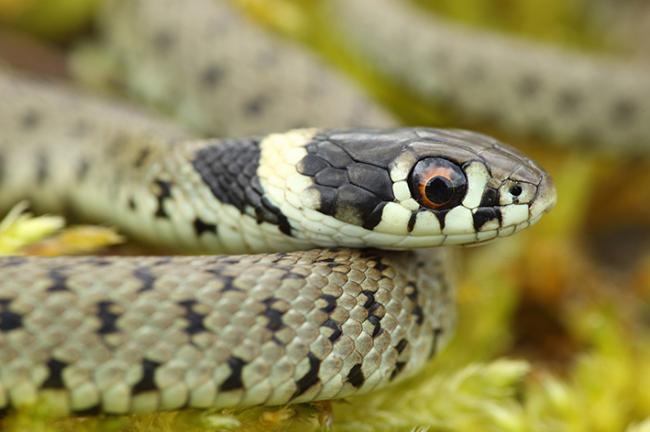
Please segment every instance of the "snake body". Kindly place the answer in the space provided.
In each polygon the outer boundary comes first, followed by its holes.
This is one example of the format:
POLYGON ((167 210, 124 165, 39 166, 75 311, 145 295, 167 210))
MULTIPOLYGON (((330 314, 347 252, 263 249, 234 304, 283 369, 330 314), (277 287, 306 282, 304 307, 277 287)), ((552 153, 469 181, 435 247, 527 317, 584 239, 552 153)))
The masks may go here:
MULTIPOLYGON (((529 135, 564 144, 579 144, 590 148, 629 152, 646 152, 650 145, 650 83, 647 64, 608 57, 599 58, 454 25, 419 10, 408 2, 396 0, 339 1, 329 3, 332 13, 331 21, 339 33, 346 36, 365 61, 411 89, 428 101, 460 113, 464 119, 524 135, 529 135)), ((155 0, 109 0, 102 16, 105 49, 117 58, 120 65, 119 77, 133 91, 148 100, 172 110, 199 131, 212 134, 249 133, 314 124, 326 126, 392 126, 394 120, 348 84, 345 79, 308 53, 258 29, 227 1, 198 0, 190 5, 176 0, 165 0, 163 4, 155 0), (223 122, 233 110, 242 111, 241 121, 223 122), (261 86, 249 86, 254 73, 261 86), (201 50, 202 56, 193 56, 195 50, 201 50)))
POLYGON ((333 23, 348 36, 359 53, 376 67, 398 80, 432 102, 457 108, 464 116, 522 134, 527 134, 567 144, 578 143, 587 147, 632 152, 647 152, 650 147, 650 76, 647 64, 603 57, 599 58, 541 45, 483 31, 472 30, 451 24, 419 10, 408 2, 397 0, 366 0, 354 1, 338 0, 332 3, 333 23))
POLYGON ((281 404, 336 398, 372 390, 413 374, 447 340, 453 320, 452 292, 444 250, 409 249, 482 242, 518 231, 537 221, 556 201, 549 175, 525 156, 489 137, 467 131, 420 128, 374 129, 301 129, 255 137, 196 140, 184 130, 124 106, 77 93, 65 87, 37 82, 2 73, 0 84, 0 203, 3 207, 26 197, 38 208, 69 211, 89 219, 114 224, 135 237, 169 248, 208 253, 253 253, 257 255, 157 257, 0 258, 0 407, 22 407, 45 397, 60 413, 125 413, 189 407, 239 407, 262 404, 281 404), (382 253, 374 248, 402 250, 382 253))
POLYGON ((397 124, 389 113, 358 90, 347 78, 304 49, 265 31, 249 19, 229 1, 197 0, 190 2, 174 0, 108 0, 104 5, 100 18, 101 46, 117 62, 116 79, 124 84, 131 93, 172 113, 195 130, 210 135, 225 136, 260 133, 318 125, 322 127, 361 126, 389 127, 397 124))

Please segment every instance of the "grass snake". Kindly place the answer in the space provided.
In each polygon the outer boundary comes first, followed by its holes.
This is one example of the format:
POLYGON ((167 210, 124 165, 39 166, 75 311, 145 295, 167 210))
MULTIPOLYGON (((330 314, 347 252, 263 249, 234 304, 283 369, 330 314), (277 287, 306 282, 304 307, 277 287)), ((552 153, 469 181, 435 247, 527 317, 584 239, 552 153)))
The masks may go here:
POLYGON ((20 407, 46 399, 56 412, 82 414, 100 413, 119 414, 169 409, 273 405, 339 398, 370 391, 414 374, 447 341, 454 323, 453 289, 447 253, 436 246, 476 244, 516 232, 536 222, 556 201, 551 178, 525 155, 487 136, 463 130, 420 128, 293 129, 287 132, 239 138, 199 139, 181 128, 120 103, 80 94, 66 87, 23 78, 2 71, 0 89, 0 208, 26 198, 40 210, 69 212, 85 219, 115 225, 135 238, 172 250, 225 255, 126 257, 0 257, 0 408, 20 407))

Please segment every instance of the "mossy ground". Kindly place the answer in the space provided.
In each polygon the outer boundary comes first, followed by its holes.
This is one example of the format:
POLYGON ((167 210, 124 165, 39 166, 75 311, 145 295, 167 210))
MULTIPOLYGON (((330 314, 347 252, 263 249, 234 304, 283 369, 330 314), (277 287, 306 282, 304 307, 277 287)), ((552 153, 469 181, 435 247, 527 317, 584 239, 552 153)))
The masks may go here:
MULTIPOLYGON (((650 193, 650 163, 611 156, 588 155, 579 150, 553 151, 545 143, 523 142, 522 147, 549 169, 557 182, 559 206, 534 229, 484 247, 460 251, 459 318, 455 339, 425 371, 398 386, 371 394, 332 403, 218 412, 179 412, 120 418, 52 419, 43 405, 11 415, 2 424, 9 431, 198 431, 221 430, 254 431, 308 430, 373 431, 597 431, 650 431, 650 193)), ((451 118, 442 107, 430 107, 368 68, 347 49, 344 41, 329 31, 319 12, 324 0, 298 2, 286 0, 236 0, 271 27, 316 49, 332 62, 348 72, 381 101, 399 113, 407 124, 463 124, 463 119, 451 118)), ((593 49, 606 47, 593 28, 579 26, 581 1, 520 1, 510 20, 488 18, 497 1, 466 0, 459 2, 425 2, 431 7, 460 19, 593 49)), ((10 243, 14 249, 25 247, 17 238, 30 242, 59 228, 60 219, 31 220, 19 218, 18 223, 0 233, 0 245, 10 243)), ((64 238, 54 248, 72 244, 64 238)))

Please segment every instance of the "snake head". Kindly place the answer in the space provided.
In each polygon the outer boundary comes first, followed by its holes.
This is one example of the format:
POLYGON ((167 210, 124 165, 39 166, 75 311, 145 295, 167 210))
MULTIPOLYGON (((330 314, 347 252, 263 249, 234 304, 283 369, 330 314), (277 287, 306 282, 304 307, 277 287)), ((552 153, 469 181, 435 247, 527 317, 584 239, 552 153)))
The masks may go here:
POLYGON ((276 163, 275 173, 285 177, 285 194, 271 197, 276 205, 288 216, 295 233, 318 246, 361 246, 393 249, 479 243, 522 230, 536 222, 556 203, 556 193, 549 175, 534 162, 514 149, 487 136, 467 131, 425 128, 297 131, 304 138, 292 140, 300 144, 284 154, 292 154, 294 160, 284 169, 276 163))

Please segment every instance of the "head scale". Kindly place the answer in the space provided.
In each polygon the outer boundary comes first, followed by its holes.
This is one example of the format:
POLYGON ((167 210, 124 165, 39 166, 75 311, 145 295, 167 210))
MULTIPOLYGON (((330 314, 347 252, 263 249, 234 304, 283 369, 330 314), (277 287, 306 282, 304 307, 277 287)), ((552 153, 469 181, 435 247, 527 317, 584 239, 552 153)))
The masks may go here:
POLYGON ((515 150, 487 136, 467 131, 424 128, 401 128, 385 130, 331 130, 312 133, 303 145, 304 151, 294 167, 298 174, 286 176, 289 193, 279 207, 286 210, 296 234, 320 246, 361 246, 397 249, 457 244, 472 244, 511 234, 536 222, 555 202, 555 191, 549 176, 536 164, 515 150))

